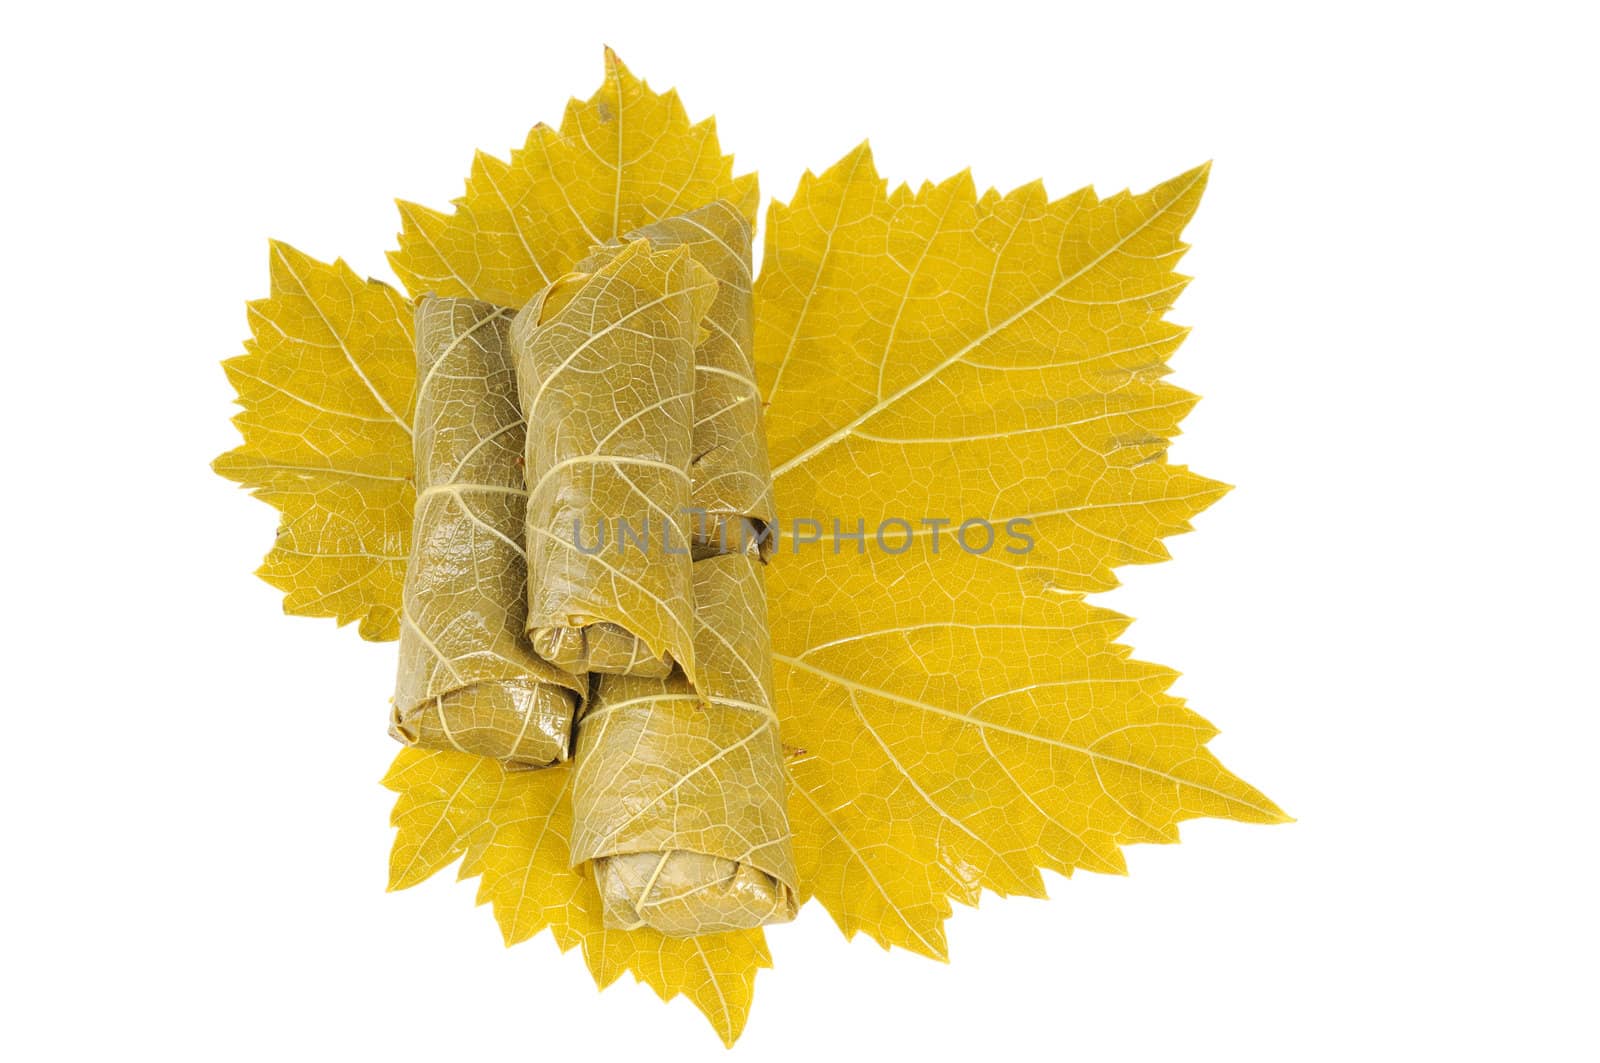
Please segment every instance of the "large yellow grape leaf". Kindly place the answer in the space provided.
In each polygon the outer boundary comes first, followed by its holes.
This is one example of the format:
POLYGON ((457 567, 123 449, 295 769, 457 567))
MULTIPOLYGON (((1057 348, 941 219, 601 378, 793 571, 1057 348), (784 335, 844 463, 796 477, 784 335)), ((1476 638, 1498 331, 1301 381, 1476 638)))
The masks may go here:
POLYGON ((1215 730, 1166 692, 1176 673, 1133 660, 1114 640, 1128 621, 1084 602, 1081 593, 1114 586, 1113 566, 1164 559, 1160 537, 1178 532, 1226 488, 1166 461, 1167 444, 1195 398, 1161 379, 1184 331, 1161 318, 1186 280, 1172 271, 1207 174, 1203 166, 1142 194, 1098 199, 1090 189, 1050 202, 1039 185, 979 196, 966 173, 934 186, 888 191, 864 144, 769 212, 764 267, 756 287, 758 372, 770 404, 768 426, 779 514, 868 529, 869 549, 791 546, 774 558, 769 577, 779 712, 793 786, 791 812, 804 891, 821 899, 842 929, 942 958, 951 899, 974 905, 982 891, 1043 895, 1038 869, 1123 872, 1122 843, 1177 841, 1177 822, 1200 815, 1270 823, 1285 817, 1268 799, 1224 769, 1203 746, 1215 730), (1027 521, 1033 549, 1012 554, 973 527, 970 553, 925 519, 1027 521), (890 521, 885 540, 887 551, 870 540, 882 522, 890 521))
POLYGON ((610 49, 605 49, 606 81, 587 102, 570 101, 559 131, 538 123, 507 162, 481 152, 475 157, 465 193, 450 214, 400 201, 403 223, 399 249, 389 255, 394 270, 414 296, 427 291, 520 306, 586 256, 594 245, 610 242, 639 227, 725 199, 740 204, 752 221, 758 196, 756 175, 733 176, 733 157, 721 154, 713 120, 691 123, 675 91, 658 94, 630 73, 610 49))
POLYGON ((526 940, 548 926, 562 952, 578 945, 598 985, 603 988, 629 970, 666 1000, 682 993, 704 1013, 726 1045, 734 1042, 746 1022, 758 969, 772 965, 763 932, 759 930, 673 939, 646 928, 621 932, 603 926, 601 900, 592 878, 568 866, 568 841, 572 828, 569 765, 532 772, 507 772, 495 761, 465 754, 407 749, 399 754, 383 782, 400 795, 392 815, 397 832, 390 865, 390 889, 411 886, 460 858, 460 878, 479 876, 478 902, 491 904, 507 946, 526 940))
POLYGON ((390 286, 358 277, 343 261, 324 264, 284 244, 270 244, 270 296, 247 304, 252 335, 243 354, 222 363, 243 409, 234 419, 244 444, 218 458, 212 468, 281 510, 282 518, 275 542, 257 574, 285 593, 286 613, 359 621, 360 635, 373 641, 396 638, 414 502, 410 417, 415 373, 411 309, 402 295, 390 286))
MULTIPOLYGON (((1039 186, 977 197, 966 175, 915 192, 885 189, 864 146, 771 211, 758 303, 758 350, 782 515, 847 519, 1028 516, 1038 547, 1027 555, 930 553, 933 531, 918 527, 919 548, 906 554, 779 555, 771 569, 780 716, 790 751, 791 809, 805 891, 820 898, 844 930, 941 957, 950 899, 974 903, 981 891, 1042 893, 1038 868, 1122 871, 1121 843, 1176 840, 1176 823, 1197 814, 1273 822, 1283 814, 1205 752, 1212 728, 1165 692, 1175 673, 1135 661, 1114 640, 1127 621, 1083 602, 1081 593, 1113 586, 1115 565, 1164 559, 1161 541, 1226 489, 1165 460, 1166 445, 1194 398, 1160 380, 1183 331, 1160 317, 1180 289, 1178 235, 1201 194, 1203 169, 1142 195, 1098 200, 1087 190, 1051 204, 1039 186)), ((560 133, 538 126, 508 165, 481 155, 453 215, 402 204, 406 227, 392 262, 409 288, 519 303, 603 238, 722 197, 754 208, 754 178, 733 178, 709 122, 691 126, 673 94, 653 94, 608 53, 607 82, 588 103, 571 105, 560 133)), ((458 754, 406 750, 386 781, 398 794, 393 886, 411 885, 460 857, 514 943, 549 925, 563 949, 579 943, 602 986, 631 969, 664 996, 686 992, 730 1041, 744 1023, 756 970, 770 961, 759 933, 681 943, 603 930, 589 881, 565 865, 565 770, 515 775, 458 754)), ((290 304, 317 303, 331 333, 271 346, 272 387, 300 389, 301 345, 322 359, 336 346, 354 362, 411 363, 406 314, 334 314, 322 301, 366 305, 386 289, 312 262, 305 272, 339 280, 281 285, 290 304)), ((386 581, 306 565, 294 588, 380 637, 394 621, 407 525, 401 521, 386 581)), ((297 547, 336 560, 342 527, 374 508, 353 476, 314 491, 297 547)), ((392 477, 409 468, 410 444, 386 426, 363 436, 392 477)), ((260 432, 302 437, 293 416, 272 413, 260 432)), ((217 467, 236 479, 265 459, 228 456, 217 467)))

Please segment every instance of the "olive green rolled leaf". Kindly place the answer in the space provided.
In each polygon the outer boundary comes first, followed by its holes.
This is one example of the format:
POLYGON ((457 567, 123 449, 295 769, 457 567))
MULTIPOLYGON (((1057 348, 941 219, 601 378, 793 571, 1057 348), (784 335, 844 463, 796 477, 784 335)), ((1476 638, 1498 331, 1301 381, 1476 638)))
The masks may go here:
MULTIPOLYGON (((705 332, 696 346, 690 476, 693 551, 695 557, 732 552, 770 553, 775 513, 760 394, 753 364, 753 314, 751 265, 753 230, 745 212, 728 200, 719 200, 698 209, 661 220, 630 232, 624 240, 648 239, 656 249, 682 247, 717 280, 716 298, 703 322, 705 332)), ((596 269, 618 253, 621 243, 598 248, 576 268, 584 270, 596 269)))
POLYGON ((417 499, 413 517, 412 548, 403 591, 399 664, 390 733, 407 744, 475 753, 520 769, 538 767, 568 759, 573 713, 587 685, 534 654, 525 637, 527 569, 521 539, 525 501, 522 466, 524 435, 509 347, 510 310, 475 300, 424 296, 415 315, 418 383, 414 436, 417 499))
POLYGON ((730 553, 694 562, 695 646, 701 682, 693 687, 679 671, 666 678, 599 675, 592 699, 579 721, 573 785, 574 831, 570 842, 573 865, 591 862, 608 925, 626 929, 647 926, 673 937, 743 929, 792 919, 797 909, 798 881, 787 816, 783 755, 772 698, 772 669, 762 565, 752 556, 730 553))
POLYGON ((695 344, 716 292, 716 281, 682 249, 656 252, 643 239, 629 244, 593 271, 572 273, 558 280, 517 313, 511 329, 522 415, 526 425, 526 538, 530 568, 527 632, 536 651, 569 672, 666 676, 675 663, 694 676, 689 534, 695 344))

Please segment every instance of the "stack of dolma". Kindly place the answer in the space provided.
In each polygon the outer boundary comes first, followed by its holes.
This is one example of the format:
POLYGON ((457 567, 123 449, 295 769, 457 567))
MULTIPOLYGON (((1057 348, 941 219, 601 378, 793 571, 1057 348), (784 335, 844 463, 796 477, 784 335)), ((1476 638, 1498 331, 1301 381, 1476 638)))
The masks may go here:
POLYGON ((782 753, 774 707, 763 570, 775 514, 752 358, 751 227, 735 205, 720 202, 639 229, 591 254, 520 309, 425 296, 417 308, 417 505, 392 732, 407 743, 490 756, 511 768, 537 768, 574 758, 572 861, 592 869, 608 925, 688 937, 793 919, 798 886, 786 814, 782 753))

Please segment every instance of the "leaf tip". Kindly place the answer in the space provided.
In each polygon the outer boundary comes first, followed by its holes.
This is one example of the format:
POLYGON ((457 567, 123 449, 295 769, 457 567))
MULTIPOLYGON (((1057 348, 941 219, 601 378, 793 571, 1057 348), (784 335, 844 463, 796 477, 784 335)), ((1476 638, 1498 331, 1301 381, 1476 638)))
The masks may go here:
POLYGON ((1177 187, 1180 200, 1190 195, 1197 199, 1206 189, 1212 164, 1210 159, 1197 166, 1193 167, 1164 184, 1164 187, 1177 187))
MULTIPOLYGON (((823 172, 818 180, 825 181, 838 181, 848 184, 857 179, 858 174, 867 180, 876 180, 877 176, 870 141, 863 139, 823 172)), ((802 185, 806 182, 803 177, 802 185)))
POLYGON ((604 65, 607 79, 619 83, 631 80, 634 76, 610 45, 606 43, 603 47, 604 65))

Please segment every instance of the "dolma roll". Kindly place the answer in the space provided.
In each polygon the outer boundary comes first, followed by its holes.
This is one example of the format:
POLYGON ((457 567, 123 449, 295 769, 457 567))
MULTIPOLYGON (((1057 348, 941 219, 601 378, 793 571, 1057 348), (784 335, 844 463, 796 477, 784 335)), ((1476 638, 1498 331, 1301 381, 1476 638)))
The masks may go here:
POLYGON ((536 768, 568 759, 573 715, 587 684, 537 656, 525 638, 527 569, 522 544, 525 493, 522 466, 524 434, 509 343, 510 310, 474 300, 423 296, 416 309, 417 394, 413 433, 417 498, 413 522, 413 543, 404 586, 398 674, 390 732, 404 743, 439 749, 455 749, 496 759, 513 768, 536 768))
MULTIPOLYGON (((624 240, 648 239, 655 249, 682 247, 717 280, 716 298, 704 320, 705 333, 695 348, 695 366, 690 484, 694 557, 733 552, 770 553, 774 508, 760 394, 753 365, 752 227, 740 209, 728 201, 717 201, 697 210, 662 220, 628 234, 624 240)), ((615 245, 597 249, 578 269, 595 269, 616 253, 615 245)))
POLYGON ((677 672, 667 679, 601 675, 579 721, 573 785, 574 825, 570 854, 574 867, 591 860, 607 924, 624 930, 646 925, 670 936, 693 936, 792 920, 797 908, 797 876, 786 812, 785 775, 772 694, 771 656, 761 562, 743 553, 696 560, 693 567, 696 614, 695 648, 700 671, 698 690, 677 672))
POLYGON ((683 249, 657 251, 641 239, 618 249, 606 262, 559 279, 518 313, 511 330, 526 437, 526 532, 530 572, 527 630, 534 651, 569 672, 666 676, 675 664, 695 675, 689 540, 691 527, 689 468, 692 456, 694 349, 716 293, 716 280, 683 249))

